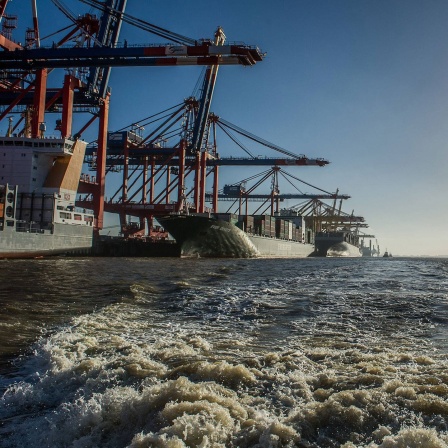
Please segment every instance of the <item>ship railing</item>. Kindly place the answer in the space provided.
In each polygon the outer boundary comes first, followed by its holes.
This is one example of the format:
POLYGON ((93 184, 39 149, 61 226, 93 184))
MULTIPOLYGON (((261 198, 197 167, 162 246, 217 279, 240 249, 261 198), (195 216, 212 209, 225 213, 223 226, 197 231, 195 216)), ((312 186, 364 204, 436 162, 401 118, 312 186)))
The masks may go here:
POLYGON ((28 233, 39 234, 44 234, 46 230, 50 230, 50 228, 48 228, 48 224, 42 225, 38 223, 25 221, 16 221, 16 232, 28 233))

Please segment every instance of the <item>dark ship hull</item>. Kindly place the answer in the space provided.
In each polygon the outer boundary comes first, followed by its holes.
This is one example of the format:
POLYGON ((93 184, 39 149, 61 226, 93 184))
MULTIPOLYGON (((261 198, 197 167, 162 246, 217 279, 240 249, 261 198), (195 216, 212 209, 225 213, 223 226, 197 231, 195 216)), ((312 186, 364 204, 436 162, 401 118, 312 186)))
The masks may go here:
POLYGON ((181 255, 193 257, 239 258, 268 257, 308 257, 314 250, 314 246, 310 244, 305 244, 295 241, 249 234, 238 228, 234 223, 225 221, 209 215, 194 214, 186 215, 179 214, 166 216, 157 220, 173 237, 181 247, 181 255))
POLYGON ((315 237, 315 251, 314 255, 320 257, 361 257, 362 255, 361 251, 358 245, 359 242, 357 237, 349 232, 318 232, 315 237))

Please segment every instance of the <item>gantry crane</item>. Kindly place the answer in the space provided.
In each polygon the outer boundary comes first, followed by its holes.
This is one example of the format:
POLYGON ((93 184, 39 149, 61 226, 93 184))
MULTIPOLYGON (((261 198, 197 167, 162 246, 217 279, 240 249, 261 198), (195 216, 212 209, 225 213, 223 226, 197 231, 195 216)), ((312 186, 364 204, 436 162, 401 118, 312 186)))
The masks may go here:
MULTIPOLYGON (((218 195, 218 200, 233 203, 226 212, 229 213, 236 204, 236 208, 232 213, 239 214, 248 214, 248 202, 263 202, 252 214, 264 214, 268 212, 272 215, 280 215, 280 203, 286 200, 297 199, 305 199, 309 200, 324 199, 335 199, 345 200, 350 198, 350 195, 336 193, 332 193, 312 185, 300 179, 277 166, 275 166, 270 169, 247 178, 232 184, 225 185, 218 195), (297 190, 297 193, 280 193, 279 180, 280 174, 291 185, 297 190), (306 184, 321 193, 304 193, 299 190, 297 186, 292 183, 290 179, 306 184), (258 193, 254 191, 270 179, 270 192, 266 194, 258 193), (247 182, 256 181, 253 185, 247 188, 247 182)), ((213 194, 207 193, 205 199, 209 202, 213 202, 213 194)), ((293 210, 289 210, 292 214, 297 215, 293 210)), ((288 210, 282 210, 283 214, 288 210)))
MULTIPOLYGON (((107 211, 120 214, 124 229, 123 234, 127 233, 128 216, 138 217, 140 224, 138 228, 132 225, 132 233, 142 234, 144 226, 150 229, 150 222, 153 216, 162 215, 179 209, 183 199, 193 197, 193 202, 187 204, 190 212, 218 211, 218 169, 222 166, 281 166, 285 167, 310 166, 324 166, 330 162, 323 159, 312 159, 305 156, 295 154, 232 125, 236 129, 243 135, 249 135, 250 139, 288 157, 223 157, 218 154, 217 148, 216 129, 219 117, 210 113, 205 122, 203 114, 198 113, 202 101, 210 102, 203 89, 200 101, 192 97, 181 103, 129 126, 130 130, 109 133, 107 166, 111 174, 122 171, 123 177, 121 184, 105 204, 107 211), (136 132, 149 124, 155 127, 145 138, 136 132), (213 176, 213 193, 206 194, 206 177, 213 176), (196 138, 198 125, 197 120, 201 122, 203 137, 196 138), (190 183, 191 189, 187 188, 186 180, 193 174, 194 178, 190 183), (206 208, 205 203, 211 199, 212 204, 211 208, 206 208), (173 204, 171 194, 178 192, 173 204)), ((96 147, 87 148, 86 156, 88 163, 95 167, 96 147)), ((78 204, 88 207, 89 198, 85 197, 78 204)), ((206 85, 210 74, 206 73, 203 85, 206 85)), ((229 136, 230 129, 224 133, 229 136)))
POLYGON ((333 205, 326 204, 319 199, 313 199, 292 208, 304 217, 308 227, 312 228, 315 233, 324 231, 325 232, 329 232, 348 231, 357 236, 359 232, 359 229, 369 227, 365 221, 364 217, 355 215, 353 210, 351 214, 341 211, 342 199, 341 199, 339 208, 337 211, 333 202, 333 205))
MULTIPOLYGON (((92 51, 92 41, 99 46, 116 45, 120 27, 120 20, 112 20, 104 13, 100 19, 91 14, 73 18, 58 0, 53 0, 57 5, 72 21, 72 26, 62 39, 52 45, 51 49, 41 47, 37 15, 36 1, 32 0, 32 4, 34 29, 27 31, 27 45, 23 47, 12 41, 12 34, 3 37, 0 42, 3 49, 2 56, 2 68, 7 75, 8 82, 3 84, 0 96, 0 106, 5 106, 0 116, 0 121, 14 111, 22 114, 21 119, 16 122, 15 129, 24 121, 24 129, 18 133, 26 137, 37 138, 45 136, 45 112, 55 112, 61 115, 61 119, 57 121, 57 129, 63 138, 72 138, 76 140, 99 117, 98 142, 100 157, 105 151, 109 103, 109 93, 106 86, 110 69, 98 67, 91 70, 88 78, 81 70, 72 70, 64 76, 63 87, 51 88, 47 86, 48 75, 53 68, 38 56, 38 52, 58 52, 62 54, 73 49, 77 51, 92 51), (73 112, 85 110, 95 108, 95 113, 82 128, 75 133, 72 130, 73 112), (28 67, 15 66, 14 62, 18 57, 27 61, 28 67), (60 46, 76 38, 75 48, 64 48, 60 46)), ((98 163, 97 179, 101 181, 91 186, 94 191, 95 202, 93 206, 97 218, 96 225, 100 229, 103 224, 103 205, 100 197, 104 194, 104 164, 98 163)), ((126 0, 108 0, 104 3, 124 12, 126 0)), ((66 63, 63 67, 83 67, 66 63)), ((60 62, 64 62, 64 57, 60 56, 60 62)), ((6 7, 6 0, 2 6, 6 7)))
MULTIPOLYGON (((96 230, 103 228, 104 198, 106 166, 107 127, 110 97, 107 85, 111 66, 167 66, 202 65, 213 67, 216 75, 217 65, 253 65, 263 60, 263 55, 257 47, 242 45, 223 45, 223 31, 214 42, 206 39, 196 40, 168 31, 125 13, 126 0, 109 0, 101 2, 94 0, 81 1, 102 11, 101 20, 90 13, 74 18, 60 0, 51 0, 71 20, 73 25, 64 37, 49 47, 43 47, 40 43, 36 3, 32 0, 34 29, 28 35, 27 45, 23 46, 13 41, 12 32, 18 17, 4 15, 8 0, 0 0, 0 15, 3 19, 3 31, 0 37, 0 46, 3 50, 0 62, 0 70, 7 74, 4 81, 0 83, 0 121, 12 113, 22 113, 23 117, 11 128, 12 133, 24 121, 23 132, 37 138, 41 137, 45 127, 45 113, 52 112, 62 113, 62 117, 58 124, 58 129, 64 137, 80 138, 87 128, 98 118, 99 126, 95 158, 96 176, 87 180, 85 176, 80 189, 92 196, 91 205, 97 218, 96 230), (122 20, 170 40, 174 44, 146 46, 118 45, 118 37, 122 20), (63 87, 51 88, 47 86, 47 77, 52 70, 57 68, 74 69, 65 77, 63 87), (75 132, 72 131, 72 112, 90 110, 95 109, 94 114, 83 127, 75 132), (76 38, 76 45, 68 47, 62 45, 76 38)), ((208 91, 213 92, 209 84, 208 91)), ((207 109, 202 115, 207 116, 207 109)), ((198 133, 199 141, 202 134, 198 133)), ((182 151, 187 150, 181 145, 182 151)))

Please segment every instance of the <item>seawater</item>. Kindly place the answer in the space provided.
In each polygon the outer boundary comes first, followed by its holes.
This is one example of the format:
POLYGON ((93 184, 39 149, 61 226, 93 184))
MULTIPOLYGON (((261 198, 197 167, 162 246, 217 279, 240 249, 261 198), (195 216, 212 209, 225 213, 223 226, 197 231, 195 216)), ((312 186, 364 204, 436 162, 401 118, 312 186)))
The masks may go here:
POLYGON ((86 258, 56 258, 39 260, 0 262, 0 389, 0 447, 336 447, 429 448, 448 447, 448 259, 265 259, 243 260, 86 258))

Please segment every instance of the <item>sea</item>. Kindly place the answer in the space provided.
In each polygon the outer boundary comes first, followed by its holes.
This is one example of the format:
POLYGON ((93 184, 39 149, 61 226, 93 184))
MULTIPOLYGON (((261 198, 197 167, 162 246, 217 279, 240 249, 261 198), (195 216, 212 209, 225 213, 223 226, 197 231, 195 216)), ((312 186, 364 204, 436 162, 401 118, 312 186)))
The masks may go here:
POLYGON ((0 447, 180 447, 441 448, 448 446, 448 258, 272 259, 60 258, 0 261, 0 447))

